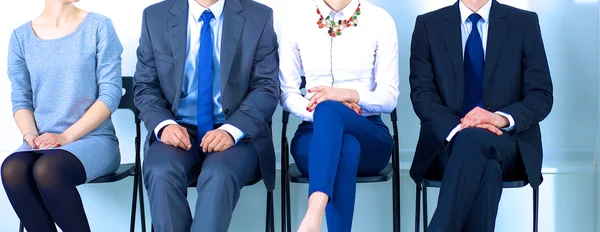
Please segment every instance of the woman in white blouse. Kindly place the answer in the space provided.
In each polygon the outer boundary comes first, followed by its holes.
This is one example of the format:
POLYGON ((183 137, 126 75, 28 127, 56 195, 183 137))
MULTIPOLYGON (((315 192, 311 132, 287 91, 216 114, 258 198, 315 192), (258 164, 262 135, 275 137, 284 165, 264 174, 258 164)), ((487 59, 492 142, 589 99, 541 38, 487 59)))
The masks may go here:
POLYGON ((308 208, 298 232, 320 231, 323 214, 327 212, 328 232, 351 231, 357 176, 378 174, 388 163, 392 152, 393 140, 380 115, 393 111, 397 103, 399 83, 397 33, 393 19, 385 10, 363 0, 315 0, 304 2, 294 10, 302 15, 287 22, 281 35, 280 48, 280 66, 281 98, 284 109, 301 118, 303 122, 297 130, 291 145, 291 152, 300 171, 310 177, 308 208), (300 90, 302 71, 305 75, 307 92, 304 96, 300 90))

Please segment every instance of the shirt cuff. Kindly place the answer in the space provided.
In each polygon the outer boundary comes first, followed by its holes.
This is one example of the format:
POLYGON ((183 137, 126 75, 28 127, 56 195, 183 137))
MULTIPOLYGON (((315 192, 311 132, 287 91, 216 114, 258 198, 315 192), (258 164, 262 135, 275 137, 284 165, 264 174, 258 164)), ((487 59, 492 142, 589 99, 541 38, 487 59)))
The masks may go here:
POLYGON ((307 112, 301 115, 300 117, 303 121, 312 122, 313 122, 314 111, 308 112, 307 110, 307 112))
POLYGON ((224 130, 227 132, 233 137, 234 141, 234 145, 238 143, 245 135, 246 134, 236 127, 230 124, 223 124, 222 126, 217 129, 221 129, 224 130))
POLYGON ((515 122, 513 117, 509 114, 503 112, 497 111, 495 113, 507 118, 509 122, 509 126, 504 128, 500 128, 503 130, 510 132, 514 131, 515 127, 515 122))
POLYGON ((358 95, 359 100, 357 104, 361 105, 364 104, 369 104, 372 100, 372 95, 370 91, 360 91, 356 90, 356 91, 358 95))
POLYGON ((158 124, 154 130, 155 136, 160 143, 161 141, 159 136, 159 132, 165 127, 169 125, 176 124, 178 124, 173 120, 167 119, 169 120, 165 120, 158 124))
POLYGON ((449 134, 446 139, 447 142, 450 142, 452 139, 460 129, 461 124, 458 124, 449 134))

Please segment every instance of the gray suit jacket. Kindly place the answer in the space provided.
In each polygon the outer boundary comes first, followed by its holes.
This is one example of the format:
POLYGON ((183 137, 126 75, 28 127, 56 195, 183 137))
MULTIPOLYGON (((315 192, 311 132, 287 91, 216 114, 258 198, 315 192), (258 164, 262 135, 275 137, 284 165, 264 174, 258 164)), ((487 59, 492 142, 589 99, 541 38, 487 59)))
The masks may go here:
MULTIPOLYGON (((226 0, 224 8, 220 78, 223 111, 226 118, 226 122, 242 130, 250 138, 239 141, 252 144, 258 153, 261 173, 267 189, 273 190, 275 183, 275 155, 270 126, 271 118, 278 104, 279 89, 278 74, 278 48, 276 35, 273 28, 272 10, 268 7, 250 0, 226 0)), ((156 139, 152 130, 162 121, 175 118, 179 103, 184 75, 184 66, 186 55, 188 4, 187 0, 167 0, 146 8, 144 12, 140 42, 137 52, 138 60, 135 73, 134 90, 136 107, 140 110, 140 119, 143 120, 149 133, 145 147, 146 151, 151 141, 156 139)))

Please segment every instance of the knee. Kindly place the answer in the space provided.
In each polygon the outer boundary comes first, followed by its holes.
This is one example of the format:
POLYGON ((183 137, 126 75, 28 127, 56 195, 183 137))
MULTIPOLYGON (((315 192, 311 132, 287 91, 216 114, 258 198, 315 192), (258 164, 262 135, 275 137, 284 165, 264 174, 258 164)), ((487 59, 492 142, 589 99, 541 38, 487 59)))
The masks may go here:
POLYGON ((186 172, 183 167, 181 167, 173 162, 165 161, 159 162, 155 160, 145 159, 143 163, 143 168, 142 172, 144 180, 148 188, 154 186, 160 188, 164 187, 169 184, 179 184, 183 183, 184 185, 187 183, 187 179, 186 172))
POLYGON ((488 141, 488 137, 492 134, 488 131, 483 129, 477 128, 468 128, 462 130, 456 134, 456 136, 454 139, 454 146, 461 146, 461 148, 465 148, 485 150, 489 149, 491 145, 490 141, 488 141))
POLYGON ((62 172, 62 170, 58 170, 59 166, 54 162, 59 162, 47 156, 41 156, 35 163, 33 167, 33 176, 39 188, 49 188, 58 184, 57 182, 62 178, 60 175, 62 172))
POLYGON ((358 140, 352 135, 344 134, 342 140, 341 156, 339 165, 342 167, 356 169, 360 161, 361 146, 358 140))
POLYGON ((477 128, 469 128, 461 131, 457 134, 452 146, 452 156, 457 156, 466 160, 472 160, 494 159, 497 150, 494 144, 493 139, 498 136, 486 130, 477 128))
POLYGON ((342 103, 330 100, 328 100, 320 103, 319 103, 315 109, 313 117, 314 119, 321 118, 334 118, 337 114, 339 117, 339 114, 342 108, 340 107, 345 107, 342 103))
POLYGON ((486 172, 483 178, 484 178, 488 181, 497 181, 501 183, 502 181, 502 175, 503 171, 501 166, 499 162, 496 160, 492 159, 488 159, 485 166, 485 172, 486 172))
POLYGON ((25 177, 30 174, 31 171, 27 162, 18 158, 14 153, 3 161, 1 168, 1 172, 2 182, 7 186, 11 186, 19 184, 24 182, 25 177))
POLYGON ((199 176, 197 185, 198 189, 199 189, 205 186, 213 186, 221 188, 224 187, 233 187, 234 190, 243 188, 244 183, 240 183, 240 181, 236 174, 236 170, 227 162, 211 162, 209 163, 204 163, 199 176))

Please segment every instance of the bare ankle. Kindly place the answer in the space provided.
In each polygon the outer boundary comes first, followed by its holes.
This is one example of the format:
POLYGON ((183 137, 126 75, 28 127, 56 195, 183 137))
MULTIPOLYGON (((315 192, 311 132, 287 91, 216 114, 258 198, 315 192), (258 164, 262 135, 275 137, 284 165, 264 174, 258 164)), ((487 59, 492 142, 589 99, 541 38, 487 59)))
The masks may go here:
POLYGON ((322 192, 316 191, 311 194, 308 201, 308 209, 311 210, 324 211, 327 204, 329 200, 329 196, 326 194, 322 192))

